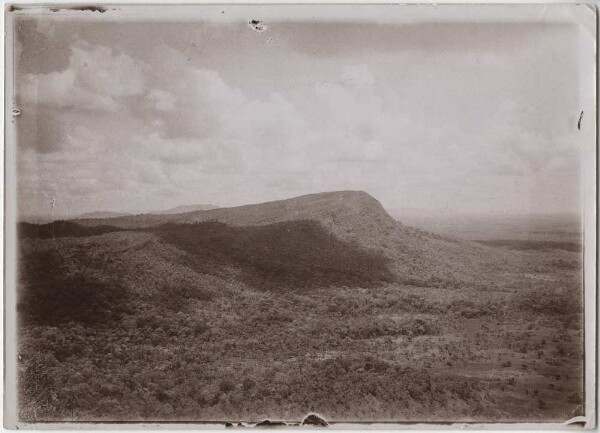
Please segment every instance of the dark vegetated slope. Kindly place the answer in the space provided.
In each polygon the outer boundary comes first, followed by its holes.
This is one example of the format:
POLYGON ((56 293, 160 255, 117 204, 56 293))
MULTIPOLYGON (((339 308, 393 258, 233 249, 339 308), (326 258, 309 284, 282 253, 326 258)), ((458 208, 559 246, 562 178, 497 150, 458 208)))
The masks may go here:
MULTIPOLYGON (((117 287, 128 296, 114 299, 114 305, 120 308, 124 308, 120 301, 129 302, 147 301, 159 303, 174 310, 184 309, 191 299, 204 300, 211 298, 213 294, 223 291, 222 279, 206 275, 199 275, 185 264, 187 253, 161 241, 154 234, 142 231, 119 231, 95 236, 79 237, 62 237, 43 239, 22 239, 20 243, 20 258, 18 268, 20 292, 28 293, 39 289, 50 282, 69 286, 75 275, 82 281, 77 282, 83 287, 89 282, 93 284, 98 281, 105 285, 107 290, 117 287)), ((99 284, 97 288, 101 291, 104 286, 99 284)), ((115 310, 112 304, 107 309, 115 310)))
POLYGON ((579 243, 575 242, 545 241, 523 240, 480 240, 479 243, 496 247, 507 247, 516 250, 547 250, 556 249, 574 252, 581 252, 583 246, 579 243))
POLYGON ((99 235, 116 231, 123 230, 119 228, 107 225, 85 226, 69 221, 55 221, 50 223, 44 224, 19 223, 17 230, 20 238, 33 238, 42 239, 66 237, 83 237, 99 235))
POLYGON ((111 321, 117 318, 126 309, 125 304, 128 294, 124 286, 109 276, 94 275, 84 271, 73 273, 67 272, 64 261, 57 251, 47 250, 31 254, 21 261, 20 267, 21 285, 17 306, 20 318, 25 324, 48 325, 54 326, 72 321, 83 323, 90 326, 111 325, 111 321))
POLYGON ((394 280, 388 268, 389 259, 379 253, 361 248, 356 244, 338 239, 317 222, 300 220, 259 226, 235 227, 216 221, 191 224, 165 224, 153 230, 163 241, 189 253, 187 257, 188 265, 198 272, 216 274, 226 265, 241 269, 240 280, 252 286, 266 289, 287 288, 305 288, 325 286, 365 286, 394 280))

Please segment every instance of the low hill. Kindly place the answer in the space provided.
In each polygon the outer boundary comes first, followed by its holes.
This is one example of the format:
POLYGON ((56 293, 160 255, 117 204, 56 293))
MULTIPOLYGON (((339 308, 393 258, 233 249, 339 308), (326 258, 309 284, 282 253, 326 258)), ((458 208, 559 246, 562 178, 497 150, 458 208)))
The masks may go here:
POLYGON ((77 218, 84 219, 101 219, 121 217, 123 216, 130 215, 129 213, 118 212, 108 211, 95 211, 93 212, 85 213, 78 216, 77 218))
POLYGON ((197 211, 203 211, 216 209, 219 207, 211 204, 197 204, 195 205, 187 205, 179 206, 164 210, 160 211, 151 212, 151 214, 158 215, 168 215, 185 213, 197 211))

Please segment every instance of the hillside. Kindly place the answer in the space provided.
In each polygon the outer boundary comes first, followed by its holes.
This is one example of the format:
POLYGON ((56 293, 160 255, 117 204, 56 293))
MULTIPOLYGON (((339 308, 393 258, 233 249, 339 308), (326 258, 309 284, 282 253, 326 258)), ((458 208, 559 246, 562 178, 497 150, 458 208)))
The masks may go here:
POLYGON ((216 221, 235 227, 265 226, 292 221, 314 221, 340 240, 357 244, 363 249, 377 251, 389 259, 389 268, 399 281, 421 286, 448 287, 453 285, 470 284, 487 288, 481 278, 482 273, 491 276, 500 271, 501 278, 507 278, 497 263, 509 264, 514 273, 527 267, 518 252, 495 248, 478 243, 441 236, 430 232, 404 225, 394 220, 377 200, 365 192, 357 191, 338 191, 313 194, 282 200, 243 206, 177 214, 145 214, 103 219, 72 220, 76 224, 86 227, 103 227, 110 226, 123 230, 149 230, 165 224, 175 224, 172 229, 181 224, 180 230, 186 230, 185 225, 216 221))
POLYGON ((344 191, 309 195, 275 202, 173 215, 146 215, 19 225, 19 333, 21 417, 27 420, 215 420, 299 419, 314 410, 330 421, 343 419, 404 420, 456 420, 563 420, 581 412, 581 254, 562 250, 511 250, 443 237, 395 222, 376 199, 363 192, 344 191))

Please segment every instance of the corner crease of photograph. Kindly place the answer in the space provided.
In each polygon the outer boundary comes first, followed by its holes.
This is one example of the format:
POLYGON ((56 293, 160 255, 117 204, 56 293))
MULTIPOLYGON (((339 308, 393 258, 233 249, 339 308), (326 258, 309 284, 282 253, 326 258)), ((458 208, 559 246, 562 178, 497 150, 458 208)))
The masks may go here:
POLYGON ((7 153, 6 346, 8 423, 23 428, 116 422, 266 425, 335 425, 379 423, 405 428, 419 424, 560 426, 570 420, 594 425, 595 313, 596 10, 586 5, 213 5, 20 8, 7 13, 7 153))

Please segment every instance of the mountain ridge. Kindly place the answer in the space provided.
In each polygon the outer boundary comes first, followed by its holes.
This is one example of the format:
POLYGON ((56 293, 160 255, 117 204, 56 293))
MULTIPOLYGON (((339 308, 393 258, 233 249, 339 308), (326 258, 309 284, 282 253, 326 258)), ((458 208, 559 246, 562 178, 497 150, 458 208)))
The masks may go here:
POLYGON ((279 222, 305 219, 318 221, 339 234, 345 231, 339 228, 352 223, 356 224, 359 219, 369 219, 390 229, 396 226, 397 222, 392 218, 378 201, 366 192, 346 190, 309 194, 286 199, 232 207, 206 210, 196 210, 188 212, 175 214, 159 214, 155 213, 132 215, 107 219, 82 220, 76 219, 78 223, 85 225, 113 225, 120 228, 129 228, 148 227, 169 222, 185 224, 214 220, 220 221, 231 225, 261 225, 279 222))
POLYGON ((397 223, 377 200, 366 192, 345 190, 304 195, 288 199, 266 202, 257 204, 211 210, 206 212, 182 214, 172 222, 181 223, 195 223, 214 219, 232 225, 259 225, 270 224, 288 221, 311 220, 318 221, 335 234, 343 238, 350 234, 363 235, 374 230, 390 230, 396 227, 397 223))
POLYGON ((509 253, 481 244, 447 237, 409 226, 394 220, 377 200, 366 192, 346 190, 309 194, 287 199, 248 205, 172 215, 136 215, 103 220, 81 220, 76 222, 84 226, 109 225, 125 230, 146 230, 166 224, 190 225, 216 221, 234 227, 268 226, 287 222, 316 221, 331 233, 341 240, 354 243, 367 250, 378 251, 391 259, 392 272, 403 282, 420 285, 437 285, 439 281, 454 282, 462 280, 476 285, 482 272, 489 272, 499 257, 513 261, 509 253))

